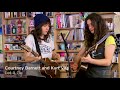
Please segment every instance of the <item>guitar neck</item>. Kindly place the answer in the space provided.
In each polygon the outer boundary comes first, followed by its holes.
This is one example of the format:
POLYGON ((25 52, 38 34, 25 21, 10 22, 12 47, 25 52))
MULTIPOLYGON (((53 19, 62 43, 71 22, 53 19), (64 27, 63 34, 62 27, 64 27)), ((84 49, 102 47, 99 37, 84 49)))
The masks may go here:
MULTIPOLYGON (((33 50, 30 50, 32 49, 28 47, 30 46, 22 45, 20 44, 19 46, 28 52, 30 52, 36 57, 40 56, 38 53, 33 50)), ((47 58, 43 58, 40 60, 44 65, 48 66, 45 61, 45 59, 49 59, 47 58)))
POLYGON ((95 50, 96 45, 94 45, 88 49, 85 53, 84 56, 86 57, 91 51, 95 50))
POLYGON ((31 53, 36 57, 40 56, 39 55, 39 54, 32 50, 31 53))

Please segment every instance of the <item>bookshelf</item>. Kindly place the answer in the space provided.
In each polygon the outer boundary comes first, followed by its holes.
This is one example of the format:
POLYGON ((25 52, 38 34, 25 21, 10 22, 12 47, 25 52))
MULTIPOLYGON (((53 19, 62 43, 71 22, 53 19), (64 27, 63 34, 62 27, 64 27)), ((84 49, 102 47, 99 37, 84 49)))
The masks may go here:
MULTIPOLYGON (((62 33, 66 41, 69 46, 67 47, 69 47, 67 51, 68 51, 70 60, 70 63, 73 63, 73 59, 75 55, 79 52, 80 47, 83 45, 84 39, 83 31, 84 27, 84 19, 82 15, 81 17, 81 12, 57 12, 55 13, 54 22, 54 28, 55 26, 54 35, 54 43, 56 52, 60 54, 61 57, 60 60, 59 64, 62 66, 64 66, 68 68, 68 61, 66 61, 66 53, 64 43, 62 39, 61 34, 62 33), (78 37, 81 36, 83 37, 78 37), (79 35, 80 34, 82 35, 79 35)), ((65 71, 61 71, 60 78, 67 78, 69 74, 68 71, 64 70, 65 71)), ((72 71, 72 75, 74 78, 74 73, 77 73, 72 71)))
MULTIPOLYGON (((56 52, 60 54, 61 53, 65 53, 65 52, 64 48, 60 48, 60 44, 64 42, 62 40, 58 40, 61 38, 58 38, 59 32, 61 32, 65 30, 71 32, 71 30, 77 29, 81 29, 82 28, 78 27, 73 26, 73 27, 69 25, 68 26, 64 23, 63 19, 65 19, 65 16, 75 15, 77 14, 81 16, 80 14, 80 12, 57 12, 55 15, 55 21, 54 28, 55 26, 54 35, 56 37, 54 42, 55 46, 56 52), (61 23, 59 22, 60 20, 61 22, 61 23), (57 25, 58 24, 60 25, 57 25)), ((106 24, 108 27, 110 32, 113 31, 114 31, 114 24, 113 20, 115 13, 113 12, 96 12, 96 13, 101 15, 104 19, 106 23, 106 24)), ((113 66, 112 67, 112 77, 115 78, 117 77, 118 79, 120 76, 120 71, 119 73, 120 69, 120 65, 119 62, 120 58, 120 54, 119 54, 117 63, 116 61, 116 57, 116 55, 113 59, 114 62, 112 62, 113 66)), ((82 47, 83 42, 85 41, 83 40, 73 40, 75 39, 71 40, 67 40, 66 38, 66 40, 69 45, 69 41, 71 43, 79 43, 82 47)), ((73 56, 74 56, 78 53, 79 49, 74 50, 76 49, 74 49, 70 50, 72 49, 68 49, 68 53, 74 53, 73 56)), ((61 78, 63 77, 67 77, 68 75, 68 73, 64 71, 65 72, 61 72, 61 78)), ((63 63, 68 61, 65 61, 65 58, 62 58, 61 62, 62 61, 60 64, 63 65, 67 65, 67 63, 63 63)), ((85 19, 82 17, 79 18, 83 20, 85 19)), ((61 57, 63 57, 62 54, 61 57)), ((68 39, 68 36, 67 37, 68 39)))
MULTIPOLYGON (((3 39, 3 51, 4 51, 3 53, 4 57, 3 57, 5 64, 4 62, 4 67, 7 66, 12 66, 10 67, 16 66, 21 67, 25 66, 26 62, 24 59, 24 50, 22 49, 18 46, 19 43, 24 41, 27 36, 34 28, 34 24, 33 17, 37 14, 45 14, 49 17, 52 22, 51 24, 54 24, 53 23, 53 12, 1 12, 2 19, 2 23, 3 39)), ((4 77, 17 78, 18 76, 18 75, 14 73, 15 75, 4 75, 4 77)), ((12 72, 13 71, 5 70, 4 72, 5 74, 8 73, 8 74, 12 72)), ((19 71, 22 73, 24 72, 23 76, 19 77, 22 78, 20 77, 25 77, 25 71, 19 71)), ((52 25, 52 29, 54 29, 53 26, 54 25, 52 25)), ((53 36, 55 35, 53 34, 52 34, 53 36)))
MULTIPOLYGON (((45 13, 50 19, 52 23, 51 22, 52 30, 52 34, 54 42, 56 52, 60 54, 61 58, 59 61, 55 61, 61 65, 62 66, 68 67, 68 61, 66 61, 65 56, 66 55, 65 52, 63 42, 60 36, 60 32, 64 33, 65 32, 66 38, 67 43, 69 44, 69 48, 68 50, 70 58, 70 63, 73 63, 73 57, 77 54, 79 50, 82 46, 84 41, 83 35, 84 25, 84 20, 88 13, 86 12, 51 12, 36 12, 18 12, 22 14, 20 15, 22 16, 16 17, 17 16, 13 17, 14 16, 10 17, 9 15, 5 16, 5 12, 2 12, 2 20, 3 38, 3 49, 4 61, 6 65, 10 65, 14 66, 14 64, 21 65, 21 64, 25 64, 24 58, 22 58, 22 61, 20 58, 16 60, 5 60, 7 52, 8 54, 15 53, 15 55, 19 55, 17 54, 23 55, 24 51, 25 50, 20 49, 20 48, 16 50, 14 49, 8 50, 4 50, 6 44, 7 45, 13 45, 12 47, 18 44, 20 42, 14 41, 12 39, 14 39, 15 40, 17 36, 19 36, 18 38, 22 37, 21 41, 22 40, 24 40, 27 35, 34 29, 33 20, 33 16, 38 13, 45 13), (6 25, 11 23, 12 20, 16 20, 16 21, 20 20, 24 22, 22 30, 22 33, 20 30, 20 33, 12 33, 6 32, 6 25), (77 33, 81 34, 82 37, 76 37, 78 36, 77 33), (69 35, 70 33, 73 37, 71 37, 69 35), (74 21, 77 24, 73 24, 74 21), (6 39, 10 39, 11 38, 11 40, 8 40, 6 39), (72 33, 76 33, 75 35, 72 33), (67 20, 70 19, 71 21, 67 20), (69 22, 69 26, 68 24, 69 22), (68 31, 66 32, 64 31, 68 31), (8 18, 5 18, 6 17, 8 18), (68 19, 65 19, 66 18, 68 19), (71 22, 73 23, 70 23, 71 22)), ((104 17, 106 21, 111 22, 113 21, 113 18, 115 14, 112 12, 96 12, 101 15, 102 15, 103 19, 104 17)), ((120 77, 120 66, 119 61, 118 63, 114 63, 113 67, 113 71, 116 70, 118 71, 117 77, 120 77)), ((64 70, 60 72, 60 78, 67 78, 68 76, 68 71, 64 70)), ((15 77, 15 75, 9 76, 10 75, 5 75, 5 77, 15 77)), ((75 75, 73 74, 77 72, 72 72, 73 76, 75 75)), ((111 28, 110 31, 113 31, 113 28, 111 28)), ((119 55, 119 59, 118 62, 120 59, 120 53, 119 55)), ((10 13, 10 15, 14 15, 12 14, 10 13)), ((7 13, 9 14, 8 11, 7 13)), ((24 75, 23 77, 25 77, 24 75)), ((16 12, 15 13, 16 15, 16 12)))
MULTIPOLYGON (((1 12, 2 14, 2 23, 3 39, 3 48, 4 52, 3 50, 4 56, 3 55, 4 63, 4 67, 5 67, 8 66, 12 66, 10 67, 16 66, 20 66, 22 65, 24 61, 24 56, 23 58, 24 53, 24 49, 23 51, 18 45, 19 42, 20 44, 20 42, 25 40, 26 36, 28 35, 27 28, 28 27, 27 24, 28 23, 30 22, 27 22, 27 13, 25 12, 1 12)), ((12 71, 13 70, 8 71, 10 70, 7 70, 4 68, 4 76, 5 78, 8 77, 12 78, 13 75, 6 75, 7 73, 11 73, 12 71)), ((17 74, 15 73, 14 73, 14 77, 16 76, 17 78, 17 74)), ((18 71, 22 73, 24 71, 18 71)), ((22 78, 24 75, 23 73, 23 75, 22 78)))

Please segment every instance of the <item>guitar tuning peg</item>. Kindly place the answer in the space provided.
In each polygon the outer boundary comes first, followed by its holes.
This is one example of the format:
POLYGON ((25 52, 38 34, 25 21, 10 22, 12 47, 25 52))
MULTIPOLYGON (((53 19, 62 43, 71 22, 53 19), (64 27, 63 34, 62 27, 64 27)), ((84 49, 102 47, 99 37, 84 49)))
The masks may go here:
POLYGON ((24 45, 27 44, 23 41, 21 41, 20 44, 24 45))

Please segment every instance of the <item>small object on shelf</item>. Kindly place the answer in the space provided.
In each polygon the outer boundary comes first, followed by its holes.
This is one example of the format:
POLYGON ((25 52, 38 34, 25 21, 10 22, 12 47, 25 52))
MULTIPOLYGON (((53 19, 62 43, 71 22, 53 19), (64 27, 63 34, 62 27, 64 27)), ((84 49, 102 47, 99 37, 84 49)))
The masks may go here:
POLYGON ((4 49, 7 51, 10 49, 8 48, 6 44, 4 49))
POLYGON ((17 33, 17 29, 13 24, 12 30, 12 34, 16 34, 17 33))
POLYGON ((17 24, 18 29, 17 33, 22 33, 22 21, 19 19, 17 22, 18 26, 17 24))

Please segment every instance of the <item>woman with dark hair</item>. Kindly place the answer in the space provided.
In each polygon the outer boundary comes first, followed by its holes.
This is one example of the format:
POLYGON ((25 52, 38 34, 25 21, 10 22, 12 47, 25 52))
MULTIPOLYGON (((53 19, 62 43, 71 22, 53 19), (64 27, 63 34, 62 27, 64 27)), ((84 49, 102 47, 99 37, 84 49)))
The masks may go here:
POLYGON ((37 14, 34 18, 34 22, 35 30, 32 31, 27 37, 25 41, 26 45, 30 47, 31 49, 32 50, 36 52, 37 52, 38 47, 37 49, 36 46, 34 36, 35 36, 39 45, 40 50, 41 54, 41 56, 36 57, 30 52, 26 52, 25 55, 25 61, 29 62, 26 65, 25 70, 26 68, 26 73, 28 78, 31 77, 46 77, 42 75, 40 71, 40 62, 41 58, 46 58, 60 60, 60 58, 59 54, 57 54, 54 50, 54 42, 52 41, 51 30, 51 23, 49 18, 43 14, 37 14))
POLYGON ((84 34, 85 40, 84 45, 81 49, 78 54, 75 58, 74 60, 75 60, 74 64, 71 66, 73 70, 77 70, 79 62, 83 62, 88 63, 88 67, 85 73, 85 77, 90 78, 110 78, 111 76, 111 64, 114 53, 116 46, 114 35, 112 35, 108 36, 106 40, 99 45, 98 46, 96 52, 92 51, 85 57, 84 56, 85 52, 91 47, 96 44, 99 40, 109 32, 105 22, 103 18, 99 15, 95 13, 92 13, 88 15, 85 20, 85 36, 84 34))

